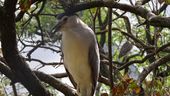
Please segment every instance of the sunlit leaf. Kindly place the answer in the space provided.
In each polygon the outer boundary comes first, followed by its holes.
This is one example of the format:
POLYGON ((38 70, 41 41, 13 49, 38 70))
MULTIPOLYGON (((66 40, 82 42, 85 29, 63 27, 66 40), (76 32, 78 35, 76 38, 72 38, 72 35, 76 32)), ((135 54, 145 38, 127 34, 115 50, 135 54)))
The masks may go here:
POLYGON ((132 82, 129 86, 129 88, 133 89, 139 86, 135 83, 137 82, 132 82))
POLYGON ((170 0, 165 0, 165 4, 169 4, 168 5, 170 4, 170 0))

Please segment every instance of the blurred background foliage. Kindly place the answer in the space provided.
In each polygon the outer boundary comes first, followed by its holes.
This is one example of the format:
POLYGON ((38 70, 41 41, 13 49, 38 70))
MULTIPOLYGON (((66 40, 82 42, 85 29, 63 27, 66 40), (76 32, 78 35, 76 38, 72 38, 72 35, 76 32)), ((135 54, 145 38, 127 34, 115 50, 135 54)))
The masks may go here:
MULTIPOLYGON (((162 45, 169 43, 170 39, 169 28, 156 27, 152 26, 144 19, 137 15, 117 9, 113 9, 112 18, 112 47, 113 65, 116 69, 131 61, 137 60, 141 60, 147 56, 148 54, 154 52, 158 48, 162 47, 162 45), (147 50, 136 41, 138 40, 148 46, 152 46, 151 50, 147 50), (136 39, 134 39, 123 33, 128 33, 136 39)), ((58 14, 64 12, 65 5, 63 5, 62 0, 46 0, 43 2, 38 2, 33 4, 28 8, 22 9, 26 11, 22 19, 16 22, 16 26, 18 41, 21 50, 19 51, 23 54, 26 54, 25 58, 29 61, 34 60, 31 57, 30 52, 35 46, 51 49, 52 52, 55 51, 57 52, 53 54, 60 54, 62 58, 60 45, 61 39, 61 33, 55 33, 55 26, 57 22, 57 18, 58 14), (25 52, 26 47, 33 47, 25 52)), ((140 63, 134 63, 129 66, 125 67, 121 70, 114 70, 114 87, 112 90, 116 95, 114 96, 126 96, 139 95, 144 89, 144 94, 147 96, 170 96, 170 66, 169 62, 163 65, 163 64, 150 73, 145 79, 143 83, 143 89, 139 87, 136 83, 138 77, 144 68, 148 67, 153 62, 169 53, 170 51, 169 47, 167 47, 166 50, 161 51, 157 54, 140 63)), ((95 31, 99 45, 101 49, 101 55, 108 56, 108 8, 94 8, 85 10, 77 13, 82 20, 87 24, 95 31)), ((168 7, 159 13, 158 11, 161 6, 167 3, 161 3, 157 0, 152 0, 142 6, 150 11, 151 11, 160 16, 168 17, 170 14, 168 14, 168 7)), ((5 78, 5 76, 1 74, 0 92, 0 96, 14 96, 13 90, 10 94, 8 89, 8 86, 12 86, 9 80, 5 78)), ((96 92, 96 96, 108 96, 109 92, 109 86, 100 82, 96 92)), ((109 78, 109 72, 107 64, 102 63, 108 59, 101 56, 101 73, 104 77, 109 78)), ((80 2, 85 2, 96 1, 94 0, 63 0, 64 4, 69 4, 73 5, 80 2)), ((128 5, 134 6, 136 2, 141 0, 120 0, 115 2, 130 4, 128 5)), ((21 92, 23 87, 15 84, 18 94, 25 94, 23 95, 17 95, 20 96, 24 96, 28 95, 27 91, 21 92)), ((44 84, 50 91, 55 96, 59 95, 57 91, 53 88, 46 84, 44 84)), ((18 1, 18 7, 16 11, 16 17, 21 11, 21 5, 18 1)), ((0 5, 3 5, 4 0, 0 0, 0 5)), ((57 69, 59 65, 51 65, 57 69)), ((48 62, 47 65, 43 64, 39 69, 45 66, 48 66, 48 62)), ((28 3, 25 4, 29 7, 28 3)))

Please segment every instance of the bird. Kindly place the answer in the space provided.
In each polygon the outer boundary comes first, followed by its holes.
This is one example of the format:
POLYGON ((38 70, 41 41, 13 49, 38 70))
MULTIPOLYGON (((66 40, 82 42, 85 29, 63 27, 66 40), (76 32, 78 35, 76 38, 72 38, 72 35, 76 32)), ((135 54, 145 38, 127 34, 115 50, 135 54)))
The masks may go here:
POLYGON ((125 56, 130 52, 133 47, 134 46, 130 43, 128 42, 130 41, 126 41, 122 46, 120 50, 120 52, 118 58, 124 57, 125 56))
POLYGON ((98 44, 95 35, 94 31, 86 24, 81 20, 79 16, 75 14, 70 14, 72 15, 66 15, 60 16, 60 17, 56 26, 56 30, 61 32, 62 34, 62 51, 64 55, 64 65, 66 70, 68 74, 70 79, 75 87, 76 87, 78 96, 93 96, 95 92, 96 87, 98 78, 99 77, 100 63, 100 58, 98 44))

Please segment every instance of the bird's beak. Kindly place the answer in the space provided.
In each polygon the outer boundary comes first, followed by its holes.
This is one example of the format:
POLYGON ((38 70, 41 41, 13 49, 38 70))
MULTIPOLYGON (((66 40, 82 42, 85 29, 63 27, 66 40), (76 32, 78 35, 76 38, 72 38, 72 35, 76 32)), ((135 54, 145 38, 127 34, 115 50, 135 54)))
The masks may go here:
POLYGON ((53 35, 61 30, 61 28, 63 24, 60 20, 54 27, 53 30, 54 30, 52 34, 53 35))
POLYGON ((62 24, 63 23, 59 21, 55 27, 55 31, 57 32, 60 31, 62 24))

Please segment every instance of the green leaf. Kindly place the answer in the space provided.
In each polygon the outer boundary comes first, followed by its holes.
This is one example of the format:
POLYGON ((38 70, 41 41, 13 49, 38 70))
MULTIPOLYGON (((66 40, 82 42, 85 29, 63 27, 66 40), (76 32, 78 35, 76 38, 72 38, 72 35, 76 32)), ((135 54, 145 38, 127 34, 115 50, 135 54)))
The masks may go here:
POLYGON ((170 0, 165 0, 165 4, 166 4, 170 5, 170 0))

